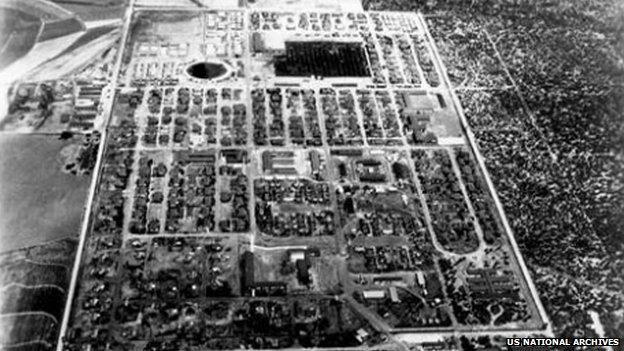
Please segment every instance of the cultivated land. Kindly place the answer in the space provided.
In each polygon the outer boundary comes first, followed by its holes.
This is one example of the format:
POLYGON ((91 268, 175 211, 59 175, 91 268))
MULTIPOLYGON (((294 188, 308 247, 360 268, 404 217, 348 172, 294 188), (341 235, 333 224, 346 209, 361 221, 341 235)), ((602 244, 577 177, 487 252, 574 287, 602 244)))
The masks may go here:
POLYGON ((66 291, 70 280, 71 269, 76 247, 75 234, 74 238, 59 240, 0 254, 0 284, 4 287, 0 291, 0 346, 4 349, 19 349, 23 347, 30 350, 45 350, 52 349, 56 344, 60 323, 62 319, 66 291))
POLYGON ((551 334, 547 318, 527 272, 458 101, 422 16, 405 12, 346 12, 306 11, 278 12, 256 8, 201 10, 181 2, 174 8, 130 3, 113 78, 114 93, 102 100, 106 129, 96 168, 90 220, 85 222, 71 282, 59 349, 240 349, 312 348, 405 349, 411 341, 435 339, 443 344, 458 336, 551 334))

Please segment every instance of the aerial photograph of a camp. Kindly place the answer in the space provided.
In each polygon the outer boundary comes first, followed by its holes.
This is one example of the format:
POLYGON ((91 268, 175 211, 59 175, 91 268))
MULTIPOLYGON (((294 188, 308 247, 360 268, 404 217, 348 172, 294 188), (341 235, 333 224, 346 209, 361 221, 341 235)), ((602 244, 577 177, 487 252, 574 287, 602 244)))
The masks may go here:
POLYGON ((0 351, 179 351, 227 350, 352 351, 624 350, 624 1, 615 0, 0 0, 0 351))

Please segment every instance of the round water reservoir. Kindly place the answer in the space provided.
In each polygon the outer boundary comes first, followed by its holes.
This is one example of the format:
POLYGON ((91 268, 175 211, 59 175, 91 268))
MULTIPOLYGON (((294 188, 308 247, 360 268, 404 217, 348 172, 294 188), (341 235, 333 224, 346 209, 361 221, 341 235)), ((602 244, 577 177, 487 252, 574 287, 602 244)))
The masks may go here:
POLYGON ((198 62, 190 65, 186 70, 189 75, 196 78, 203 79, 213 79, 219 77, 223 75, 228 71, 224 64, 215 62, 198 62))

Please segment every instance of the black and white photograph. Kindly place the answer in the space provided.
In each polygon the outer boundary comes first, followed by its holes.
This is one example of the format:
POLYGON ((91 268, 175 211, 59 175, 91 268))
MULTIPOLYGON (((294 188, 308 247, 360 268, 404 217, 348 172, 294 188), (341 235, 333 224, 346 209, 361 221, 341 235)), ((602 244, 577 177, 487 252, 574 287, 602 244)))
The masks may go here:
POLYGON ((385 351, 624 350, 624 0, 0 0, 0 350, 13 351, 385 351))

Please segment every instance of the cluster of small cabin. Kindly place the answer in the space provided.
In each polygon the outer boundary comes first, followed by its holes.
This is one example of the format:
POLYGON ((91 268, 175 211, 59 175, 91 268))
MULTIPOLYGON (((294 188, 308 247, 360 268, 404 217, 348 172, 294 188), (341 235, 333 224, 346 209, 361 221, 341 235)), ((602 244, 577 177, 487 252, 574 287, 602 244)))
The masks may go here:
POLYGON ((79 129, 83 130, 92 129, 96 118, 98 114, 98 110, 100 102, 102 91, 105 85, 105 83, 81 81, 77 81, 76 84, 77 95, 74 104, 74 112, 69 122, 69 127, 73 129, 79 129))

